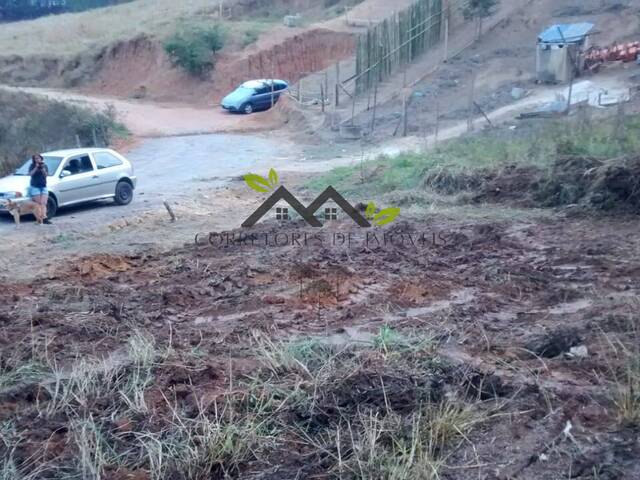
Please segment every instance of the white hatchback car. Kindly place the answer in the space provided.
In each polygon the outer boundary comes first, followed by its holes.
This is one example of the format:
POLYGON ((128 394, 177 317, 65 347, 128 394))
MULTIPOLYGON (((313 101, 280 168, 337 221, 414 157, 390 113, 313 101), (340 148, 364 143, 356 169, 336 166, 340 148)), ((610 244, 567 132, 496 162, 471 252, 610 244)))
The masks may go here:
MULTIPOLYGON (((59 208, 102 199, 114 199, 118 205, 127 205, 132 201, 137 179, 134 175, 133 166, 124 156, 110 149, 89 148, 85 149, 64 150, 41 153, 48 170, 47 186, 49 193, 47 212, 49 218, 53 217, 59 208)), ((0 211, 4 210, 4 199, 19 200, 26 197, 30 181, 28 170, 31 163, 30 159, 11 175, 0 179, 0 211)))

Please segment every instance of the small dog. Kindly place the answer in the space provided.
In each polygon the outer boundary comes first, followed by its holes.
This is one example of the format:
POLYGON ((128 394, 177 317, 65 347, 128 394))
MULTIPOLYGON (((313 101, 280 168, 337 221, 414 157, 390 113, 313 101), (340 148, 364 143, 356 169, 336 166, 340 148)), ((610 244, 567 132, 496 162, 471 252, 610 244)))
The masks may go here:
POLYGON ((20 202, 14 202, 10 200, 7 200, 5 205, 9 213, 13 216, 17 226, 20 226, 20 218, 22 215, 33 214, 35 217, 38 224, 43 224, 45 216, 44 210, 42 206, 34 201, 28 200, 20 202))

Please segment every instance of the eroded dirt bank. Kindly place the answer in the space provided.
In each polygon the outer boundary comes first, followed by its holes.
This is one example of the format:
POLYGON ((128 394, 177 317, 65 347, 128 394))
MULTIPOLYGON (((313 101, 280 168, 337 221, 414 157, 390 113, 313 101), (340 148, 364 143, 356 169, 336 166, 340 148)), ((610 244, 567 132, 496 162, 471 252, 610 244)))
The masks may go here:
MULTIPOLYGON (((71 409, 61 408, 51 378, 35 376, 3 388, 0 412, 22 434, 19 447, 10 454, 17 465, 77 469, 78 431, 71 418, 80 411, 90 416, 119 454, 140 448, 141 431, 160 435, 176 420, 176 411, 195 419, 203 408, 212 417, 232 397, 268 408, 276 408, 273 415, 300 429, 282 431, 241 460, 230 473, 235 478, 355 478, 348 470, 339 475, 334 432, 344 427, 343 412, 365 413, 388 421, 425 403, 438 403, 461 396, 471 400, 482 418, 453 446, 438 448, 440 479, 631 479, 639 476, 636 421, 627 415, 637 406, 633 388, 625 403, 626 353, 636 350, 640 231, 636 216, 599 219, 557 218, 534 221, 453 221, 435 215, 421 222, 403 222, 385 232, 395 239, 384 245, 382 231, 370 232, 368 244, 362 231, 343 223, 315 231, 296 224, 282 228, 268 223, 256 229, 254 245, 225 244, 224 235, 214 237, 214 246, 189 245, 164 255, 94 256, 63 264, 47 278, 30 283, 5 283, 0 298, 2 369, 15 373, 20 365, 37 360, 69 369, 79 359, 108 358, 110 362, 138 365, 126 348, 142 334, 152 339, 158 349, 169 349, 164 361, 153 365, 153 383, 143 389, 142 408, 123 415, 118 397, 98 396, 71 409), (309 392, 325 370, 308 361, 287 363, 282 352, 260 360, 266 347, 292 337, 323 337, 334 354, 354 366, 340 378, 324 384, 326 395, 315 394, 306 407, 292 399, 309 392), (428 346, 397 352, 389 332, 418 335, 428 346), (280 393, 265 407, 253 386, 260 377, 280 393), (413 373, 393 362, 410 358, 422 367, 413 373), (353 353, 357 345, 370 345, 369 354, 353 353), (311 234, 307 247, 295 234, 311 234), (344 236, 354 235, 349 249, 344 236)), ((145 453, 126 468, 103 465, 111 478, 152 478, 153 465, 145 453)), ((211 471, 211 478, 223 478, 224 460, 211 471)))

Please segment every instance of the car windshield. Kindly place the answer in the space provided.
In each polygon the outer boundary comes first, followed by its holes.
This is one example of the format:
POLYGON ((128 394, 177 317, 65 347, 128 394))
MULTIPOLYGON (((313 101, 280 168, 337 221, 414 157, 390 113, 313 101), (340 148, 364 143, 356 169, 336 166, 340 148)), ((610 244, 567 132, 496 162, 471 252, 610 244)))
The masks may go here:
MULTIPOLYGON (((57 170, 60 164, 64 157, 48 156, 43 156, 44 161, 47 167, 49 175, 47 176, 53 176, 57 170)), ((29 167, 31 166, 32 160, 28 159, 25 163, 14 172, 14 175, 29 176, 29 167)))

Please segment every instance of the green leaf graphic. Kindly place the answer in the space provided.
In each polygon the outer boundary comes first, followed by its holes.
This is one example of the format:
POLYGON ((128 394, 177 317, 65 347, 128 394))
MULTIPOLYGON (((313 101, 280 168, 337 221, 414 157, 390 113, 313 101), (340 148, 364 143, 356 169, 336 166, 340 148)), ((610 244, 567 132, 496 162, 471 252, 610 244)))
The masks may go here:
POLYGON ((374 218, 374 222, 379 226, 383 226, 391 223, 396 220, 400 213, 400 208, 388 208, 379 212, 374 218))
POLYGON ((259 175, 253 174, 248 174, 244 176, 245 181, 249 187, 258 192, 265 193, 271 191, 271 186, 268 180, 263 177, 259 175))
POLYGON ((365 213, 366 218, 371 219, 373 219, 376 210, 376 206, 374 202, 371 202, 367 205, 365 213))
POLYGON ((269 180, 271 184, 271 187, 275 188, 276 186, 279 182, 279 178, 277 172, 272 168, 269 172, 269 180))

